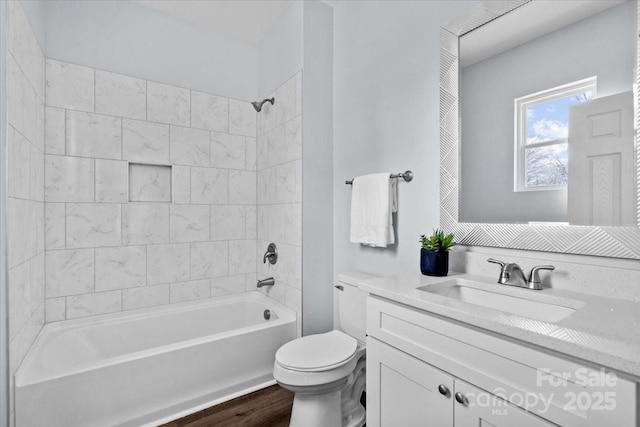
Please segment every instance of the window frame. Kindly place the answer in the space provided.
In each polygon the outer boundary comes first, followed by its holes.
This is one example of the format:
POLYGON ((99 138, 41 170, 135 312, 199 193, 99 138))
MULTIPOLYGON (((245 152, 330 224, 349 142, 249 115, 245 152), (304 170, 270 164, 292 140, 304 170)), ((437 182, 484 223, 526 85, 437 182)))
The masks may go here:
POLYGON ((594 76, 517 98, 514 101, 514 125, 515 129, 514 146, 514 192, 545 191, 549 191, 566 189, 566 184, 538 186, 539 187, 526 187, 526 153, 527 149, 544 147, 568 143, 568 138, 563 138, 529 144, 526 143, 527 123, 527 109, 529 105, 537 104, 558 98, 569 96, 588 91, 592 91, 592 99, 597 98, 597 77, 594 76))

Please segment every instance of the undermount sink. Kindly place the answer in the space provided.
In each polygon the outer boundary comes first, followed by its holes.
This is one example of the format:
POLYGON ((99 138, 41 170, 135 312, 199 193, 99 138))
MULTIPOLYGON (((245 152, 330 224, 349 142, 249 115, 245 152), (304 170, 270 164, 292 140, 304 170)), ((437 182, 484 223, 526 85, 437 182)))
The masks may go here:
POLYGON ((546 322, 556 322, 565 318, 577 310, 576 309, 551 303, 528 299, 482 289, 474 286, 493 286, 478 282, 467 280, 455 279, 437 284, 418 287, 417 289, 426 292, 443 296, 467 303, 546 322))

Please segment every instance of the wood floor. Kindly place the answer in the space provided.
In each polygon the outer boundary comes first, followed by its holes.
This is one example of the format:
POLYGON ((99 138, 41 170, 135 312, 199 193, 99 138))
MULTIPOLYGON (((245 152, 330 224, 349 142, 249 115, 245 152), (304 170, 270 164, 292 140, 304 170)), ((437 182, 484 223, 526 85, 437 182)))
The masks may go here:
POLYGON ((160 427, 207 427, 211 426, 222 427, 288 427, 293 400, 293 394, 277 385, 272 386, 212 407, 166 424, 160 427))

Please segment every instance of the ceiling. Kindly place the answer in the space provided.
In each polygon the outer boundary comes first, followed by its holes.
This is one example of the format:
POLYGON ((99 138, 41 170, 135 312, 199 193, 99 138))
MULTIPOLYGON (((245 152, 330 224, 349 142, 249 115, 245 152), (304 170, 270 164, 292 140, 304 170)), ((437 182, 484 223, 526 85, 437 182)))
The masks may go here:
POLYGON ((137 3, 183 20, 189 23, 215 32, 222 33, 232 38, 251 43, 259 42, 264 38, 279 19, 289 8, 295 0, 131 0, 137 3))

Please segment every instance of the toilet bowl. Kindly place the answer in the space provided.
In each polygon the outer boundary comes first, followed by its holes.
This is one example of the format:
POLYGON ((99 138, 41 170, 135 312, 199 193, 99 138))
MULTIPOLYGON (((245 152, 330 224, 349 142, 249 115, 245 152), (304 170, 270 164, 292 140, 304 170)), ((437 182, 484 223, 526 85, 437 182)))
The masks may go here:
POLYGON ((284 345, 276 352, 273 375, 276 380, 282 387, 295 393, 290 423, 290 427, 362 427, 365 423, 365 409, 362 403, 362 395, 365 390, 366 366, 365 336, 366 306, 366 293, 359 290, 355 285, 356 281, 372 277, 360 274, 339 275, 339 283, 335 288, 339 329, 324 333, 305 336, 292 341, 284 345))

